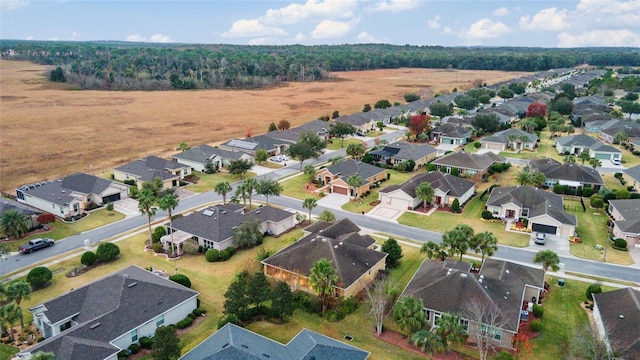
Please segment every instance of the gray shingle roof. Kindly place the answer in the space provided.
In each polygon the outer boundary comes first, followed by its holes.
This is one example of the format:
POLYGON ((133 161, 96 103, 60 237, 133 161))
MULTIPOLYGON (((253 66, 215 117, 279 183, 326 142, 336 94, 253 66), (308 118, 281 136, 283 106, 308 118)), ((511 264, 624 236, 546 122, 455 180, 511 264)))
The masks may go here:
POLYGON ((376 166, 366 163, 349 159, 340 162, 327 168, 327 169, 331 174, 340 176, 340 178, 345 180, 350 176, 356 174, 360 175, 365 181, 386 170, 376 166))
POLYGON ((611 146, 607 145, 600 141, 590 136, 582 134, 576 135, 556 138, 556 142, 562 146, 584 146, 589 148, 594 151, 601 152, 621 153, 621 151, 611 146))
POLYGON ((487 258, 479 274, 470 273, 446 266, 445 262, 425 260, 403 292, 402 296, 413 296, 422 300, 425 308, 437 311, 463 315, 473 301, 495 308, 500 314, 501 319, 505 321, 504 329, 515 332, 518 327, 523 294, 526 285, 543 288, 544 272, 540 269, 530 268, 526 266, 495 259, 487 258))
POLYGON ((629 176, 635 180, 640 182, 640 165, 638 165, 633 167, 625 169, 624 172, 629 176))
POLYGON ((444 174, 438 171, 433 171, 431 172, 418 174, 399 185, 393 185, 385 187, 378 192, 383 193, 387 193, 399 189, 413 198, 417 197, 415 191, 419 184, 423 182, 429 183, 434 190, 438 189, 446 194, 456 197, 463 195, 476 184, 472 182, 449 174, 444 174))
POLYGON ((32 353, 39 351, 50 351, 55 353, 57 358, 70 360, 101 359, 106 358, 105 354, 113 354, 120 350, 108 344, 109 342, 166 312, 178 305, 198 295, 195 291, 136 266, 131 266, 82 287, 41 304, 46 308, 45 314, 53 323, 75 315, 73 320, 80 323, 61 334, 48 339, 28 349, 32 353))
POLYGON ((370 271, 373 266, 388 255, 362 246, 359 241, 351 241, 352 237, 348 236, 352 234, 352 223, 348 221, 343 223, 344 219, 316 233, 310 234, 263 261, 263 263, 298 273, 304 276, 309 276, 314 263, 322 258, 330 261, 336 270, 339 278, 340 287, 345 289, 354 284, 361 276, 370 271), (340 230, 349 231, 348 233, 340 233, 340 230))
POLYGON ((560 164, 558 165, 551 165, 539 167, 539 171, 545 175, 547 179, 554 179, 572 181, 576 181, 583 184, 604 185, 604 181, 598 171, 590 167, 577 164, 560 164))
POLYGON ((172 158, 185 160, 192 161, 200 163, 204 163, 206 160, 216 156, 226 159, 236 159, 240 158, 243 152, 235 151, 230 151, 221 149, 204 144, 205 145, 201 145, 195 146, 190 149, 177 154, 172 155, 172 158))
POLYGON ((147 182, 159 177, 163 180, 166 180, 178 177, 166 170, 174 170, 187 167, 185 165, 155 156, 149 156, 134 161, 130 163, 114 168, 119 171, 137 176, 139 180, 147 182))
POLYGON ((449 166, 464 169, 470 169, 480 171, 484 171, 492 165, 496 163, 502 163, 506 161, 505 158, 490 152, 479 154, 476 153, 472 154, 465 152, 453 152, 433 161, 432 164, 444 166, 449 166))
POLYGON ((636 359, 640 358, 640 333, 638 325, 640 322, 640 291, 629 288, 622 289, 601 293, 593 294, 601 318, 609 340, 622 357, 626 359, 636 359))
POLYGON ((605 129, 601 130, 604 133, 611 136, 615 136, 619 132, 623 132, 630 138, 636 138, 640 137, 640 124, 633 121, 622 121, 614 125, 605 129))
POLYGON ((487 137, 480 140, 480 142, 492 142, 506 144, 509 142, 508 137, 513 134, 518 140, 522 136, 526 136, 529 142, 535 143, 538 139, 536 135, 516 128, 509 129, 497 132, 492 135, 487 137))
POLYGON ((318 333, 305 329, 301 330, 288 344, 284 345, 233 324, 228 323, 181 358, 180 360, 261 360, 267 359, 274 360, 307 360, 311 359, 354 360, 363 360, 368 357, 369 353, 318 333))
POLYGON ((612 200, 609 200, 609 204, 616 209, 619 214, 626 220, 633 220, 639 217, 640 211, 640 199, 616 199, 612 200))
POLYGON ((111 186, 112 182, 89 174, 77 172, 66 177, 43 184, 29 189, 25 189, 24 192, 37 198, 43 199, 58 205, 65 205, 74 200, 75 198, 69 195, 73 192, 85 194, 99 194, 111 186))
POLYGON ((450 137, 455 138, 464 138, 471 131, 464 127, 455 125, 450 123, 445 123, 432 129, 432 133, 438 133, 442 136, 450 137))
POLYGON ((16 201, 6 198, 2 198, 0 201, 0 214, 6 211, 11 210, 16 210, 26 215, 31 215, 41 213, 42 211, 16 201))
POLYGON ((395 158, 403 160, 408 160, 410 159, 416 161, 437 152, 435 148, 428 144, 413 144, 406 142, 395 142, 397 143, 390 144, 378 149, 371 151, 371 154, 389 158, 395 158))
POLYGON ((508 203, 513 203, 522 208, 529 208, 529 217, 530 218, 546 214, 555 219, 563 224, 577 225, 577 221, 575 216, 564 212, 562 196, 530 186, 515 186, 511 187, 495 187, 492 191, 486 203, 487 206, 501 206, 508 203))

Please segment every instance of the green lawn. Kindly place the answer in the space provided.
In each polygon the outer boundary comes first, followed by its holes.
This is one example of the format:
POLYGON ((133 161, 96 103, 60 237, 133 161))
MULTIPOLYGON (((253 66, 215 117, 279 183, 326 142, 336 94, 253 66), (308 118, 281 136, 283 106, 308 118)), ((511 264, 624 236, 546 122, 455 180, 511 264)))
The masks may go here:
POLYGON ((311 197, 318 199, 321 197, 313 193, 311 189, 315 190, 315 185, 309 182, 309 177, 304 174, 299 174, 301 175, 291 177, 281 183, 283 190, 280 195, 291 197, 302 200, 311 197), (305 189, 309 185, 309 190, 305 189))
POLYGON ((350 138, 344 139, 344 144, 342 147, 341 144, 342 143, 341 139, 335 138, 328 142, 326 148, 330 150, 338 150, 342 148, 346 148, 350 143, 362 143, 362 141, 358 139, 352 138, 350 138))
MULTIPOLYGON (((600 250, 596 249, 596 245, 600 245, 604 248, 607 244, 607 233, 608 229, 606 224, 608 217, 603 210, 597 212, 589 207, 588 199, 585 199, 586 211, 584 211, 579 201, 577 200, 565 198, 564 203, 567 212, 576 216, 578 224, 576 231, 583 243, 571 243, 571 253, 576 256, 587 259, 599 261, 603 261, 604 257, 604 250, 600 250)), ((607 254, 607 262, 626 265, 633 264, 633 261, 628 252, 621 251, 609 248, 607 254)))
POLYGON ((397 219, 399 223, 405 225, 412 226, 437 232, 443 233, 450 230, 458 224, 464 223, 470 225, 476 233, 487 231, 492 232, 498 240, 499 244, 520 247, 525 247, 529 245, 530 235, 505 231, 506 224, 499 222, 489 222, 481 220, 481 213, 485 209, 486 199, 480 200, 478 195, 466 205, 462 214, 454 214, 449 212, 437 211, 428 216, 410 212, 406 212, 397 219))
POLYGON ((20 350, 16 347, 12 346, 3 344, 0 344, 0 360, 7 360, 9 359, 19 351, 20 350))
POLYGON ((372 131, 367 132, 366 136, 369 137, 374 138, 385 134, 385 132, 383 131, 372 130, 372 131))
POLYGON ((47 232, 43 232, 35 234, 19 240, 6 243, 6 244, 10 249, 10 251, 17 251, 19 246, 34 238, 47 237, 56 240, 60 240, 78 233, 90 230, 117 221, 122 220, 125 216, 119 212, 113 211, 110 212, 103 208, 103 209, 91 211, 88 216, 74 223, 66 223, 58 219, 50 226, 54 229, 47 232))
MULTIPOLYGON (((200 193, 212 190, 214 189, 217 183, 221 182, 226 181, 230 183, 235 183, 244 179, 238 175, 233 175, 229 173, 224 171, 218 172, 211 174, 202 173, 197 171, 193 171, 193 175, 199 177, 197 184, 189 185, 186 186, 185 189, 195 192, 200 193)), ((243 178, 254 177, 257 175, 252 172, 247 172, 243 178)))
MULTIPOLYGON (((371 190, 370 194, 364 198, 355 200, 351 197, 350 201, 342 206, 342 210, 358 213, 370 211, 374 207, 371 203, 378 200, 378 192, 381 188, 376 188, 371 190)), ((382 188, 392 185, 397 185, 402 183, 419 173, 424 171, 424 168, 422 168, 416 172, 406 173, 391 169, 387 169, 387 173, 390 174, 390 178, 381 184, 382 188)))

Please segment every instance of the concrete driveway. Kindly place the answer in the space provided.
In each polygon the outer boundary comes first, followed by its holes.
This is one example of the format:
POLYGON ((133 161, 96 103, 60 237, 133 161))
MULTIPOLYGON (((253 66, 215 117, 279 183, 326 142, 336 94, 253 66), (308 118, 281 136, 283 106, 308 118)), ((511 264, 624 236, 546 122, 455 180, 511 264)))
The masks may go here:
POLYGON ((114 210, 123 214, 127 217, 135 216, 140 214, 138 207, 138 203, 135 199, 131 198, 127 198, 119 200, 113 203, 114 207, 114 210))
POLYGON ((382 204, 379 204, 366 214, 371 217, 380 218, 381 220, 397 222, 396 219, 402 215, 403 211, 394 208, 386 207, 382 204))
POLYGON ((342 210, 341 206, 349 202, 349 197, 345 195, 333 193, 325 195, 322 199, 318 200, 318 205, 324 207, 338 210, 342 210))

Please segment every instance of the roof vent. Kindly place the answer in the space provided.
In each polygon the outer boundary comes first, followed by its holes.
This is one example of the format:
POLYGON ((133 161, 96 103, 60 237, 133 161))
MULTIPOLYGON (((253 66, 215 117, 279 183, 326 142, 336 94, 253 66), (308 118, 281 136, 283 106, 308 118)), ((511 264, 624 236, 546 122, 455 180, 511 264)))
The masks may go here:
POLYGON ((265 353, 263 353, 262 356, 266 358, 270 358, 270 355, 269 355, 265 353))
POLYGON ((334 247, 336 250, 339 246, 338 245, 334 245, 334 247))
POLYGON ((248 349, 248 346, 244 344, 241 344, 241 347, 248 349))
POLYGON ((220 212, 223 214, 226 214, 227 212, 228 211, 224 210, 220 212))
POLYGON ((127 285, 129 286, 127 287, 131 288, 137 285, 137 282, 133 282, 127 285))
POLYGON ((509 274, 510 272, 510 270, 508 269, 504 271, 507 273, 505 274, 509 274))
POLYGON ((322 238, 322 241, 325 242, 328 240, 326 238, 322 238))
POLYGON ((507 296, 504 296, 504 299, 507 300, 508 299, 507 296))
POLYGON ((480 278, 479 281, 479 283, 482 283, 483 282, 483 278, 480 278))
POLYGON ((204 210, 202 214, 206 216, 212 216, 214 213, 214 211, 209 209, 205 209, 207 210, 204 210))
POLYGON ((222 347, 223 349, 229 346, 229 343, 225 343, 222 347))
POLYGON ((94 329, 100 326, 102 324, 99 322, 97 322, 93 324, 90 327, 90 329, 94 329))
POLYGON ((356 264, 357 263, 353 262, 352 265, 355 266, 356 264))
POLYGON ((459 275, 463 278, 466 278, 467 276, 467 274, 466 273, 462 273, 459 275))
POLYGON ((259 214, 260 212, 260 210, 258 210, 254 213, 259 214))
POLYGON ((624 315, 620 314, 619 317, 620 319, 624 319, 624 315))
POLYGON ((341 242, 340 240, 339 245, 342 246, 343 244, 342 240, 341 242))

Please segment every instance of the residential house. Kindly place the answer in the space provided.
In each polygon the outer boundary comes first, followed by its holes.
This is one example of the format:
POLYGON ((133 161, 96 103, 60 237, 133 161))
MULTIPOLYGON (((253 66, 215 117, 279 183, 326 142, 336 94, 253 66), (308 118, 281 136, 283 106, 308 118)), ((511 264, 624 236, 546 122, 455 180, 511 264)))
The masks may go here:
POLYGON ((497 151, 506 151, 509 149, 520 151, 521 150, 528 150, 532 151, 535 149, 538 139, 537 135, 515 128, 500 131, 493 134, 480 140, 482 147, 480 148, 497 151))
POLYGON ((606 142, 610 143, 614 143, 616 138, 616 134, 622 133, 626 135, 628 139, 632 140, 635 139, 640 138, 640 124, 634 121, 629 120, 625 121, 621 121, 618 123, 605 129, 602 129, 598 134, 598 138, 606 142))
POLYGON ((336 122, 340 122, 348 124, 354 126, 356 131, 365 133, 372 130, 376 130, 378 120, 374 119, 366 112, 360 112, 352 114, 341 116, 333 121, 336 122))
POLYGON ((351 159, 349 159, 328 167, 319 169, 316 172, 314 178, 324 186, 329 186, 331 192, 355 197, 361 196, 372 188, 376 182, 386 179, 386 170, 373 165, 351 159), (353 189, 348 183, 348 178, 353 175, 358 175, 362 178, 363 182, 361 186, 353 189))
POLYGON ((549 192, 530 186, 512 186, 508 187, 495 187, 491 192, 486 204, 486 209, 492 213, 494 217, 517 220, 523 218, 527 220, 527 229, 536 232, 546 233, 567 238, 574 235, 577 222, 575 215, 569 214, 564 211, 563 196, 549 192))
POLYGON ((114 179, 123 182, 131 182, 136 185, 141 189, 143 183, 152 181, 157 178, 161 179, 163 184, 163 189, 168 189, 179 186, 184 177, 191 174, 191 167, 174 161, 165 159, 155 156, 149 156, 118 167, 114 169, 114 179))
POLYGON ((593 312, 593 317, 600 337, 604 342, 610 352, 615 353, 617 359, 640 359, 640 333, 638 326, 640 323, 640 291, 632 288, 625 288, 606 292, 593 294, 594 303, 593 312))
POLYGON ((289 146, 296 142, 295 141, 278 139, 267 135, 260 135, 242 139, 234 139, 226 142, 220 145, 221 150, 236 151, 244 152, 254 157, 257 150, 262 149, 266 151, 271 156, 285 154, 289 146))
POLYGON ((608 210, 613 220, 613 237, 625 239, 627 242, 628 246, 640 246, 640 199, 621 199, 619 200, 609 200, 609 205, 608 210))
POLYGON ((187 239, 196 239, 199 245, 206 249, 215 249, 221 251, 233 245, 235 229, 249 218, 256 218, 259 222, 263 233, 277 236, 293 228, 297 224, 294 213, 266 205, 246 213, 243 206, 235 204, 218 204, 173 220, 172 225, 167 226, 168 234, 162 237, 161 241, 167 250, 172 242, 176 246, 178 255, 182 253, 182 246, 187 239))
POLYGON ((412 296, 422 301, 427 319, 427 327, 437 326, 439 318, 446 313, 458 315, 461 323, 467 330, 470 335, 470 342, 476 342, 474 327, 483 326, 492 335, 494 343, 502 348, 513 349, 514 340, 519 331, 521 312, 529 303, 538 303, 544 291, 544 270, 493 258, 486 258, 479 273, 470 273, 471 264, 448 260, 443 262, 426 259, 422 264, 402 293, 401 297, 412 296), (472 308, 478 306, 495 315, 496 322, 484 323, 472 315, 472 308))
POLYGON ((400 210, 413 210, 424 202, 418 198, 416 194, 416 188, 422 183, 429 183, 434 190, 434 198, 432 202, 435 206, 440 206, 449 207, 456 198, 461 206, 475 194, 475 183, 462 178, 436 171, 418 174, 401 184, 388 186, 379 191, 378 198, 383 206, 400 210))
POLYGON ((587 135, 581 134, 571 136, 561 137, 555 138, 555 146, 558 153, 568 155, 568 154, 577 155, 584 151, 588 151, 591 158, 595 158, 599 160, 612 160, 616 159, 621 160, 622 156, 622 152, 614 147, 606 145, 599 140, 587 135))
POLYGON ((552 159, 541 159, 539 160, 532 160, 531 165, 532 169, 542 173, 546 176, 545 185, 551 187, 557 184, 563 185, 575 190, 579 187, 583 188, 588 185, 593 188, 596 193, 604 186, 604 182, 599 172, 592 168, 577 163, 571 164, 562 164, 552 159))
POLYGON ((519 115, 513 112, 507 108, 501 106, 492 107, 483 109, 477 111, 478 114, 492 114, 496 115, 498 119, 500 124, 509 124, 513 122, 517 122, 519 119, 519 115))
POLYGON ((303 329, 290 341, 285 345, 231 323, 228 323, 180 358, 180 360, 240 359, 253 360, 261 359, 278 360, 308 360, 312 359, 351 360, 366 360, 370 353, 329 337, 307 329, 303 329))
POLYGON ((171 155, 171 160, 178 163, 189 167, 193 170, 203 173, 206 171, 206 165, 207 161, 211 161, 212 166, 216 169, 220 169, 227 166, 231 160, 243 159, 248 161, 255 162, 253 157, 245 152, 224 150, 219 148, 210 146, 205 144, 196 146, 177 154, 171 155))
POLYGON ((449 116, 443 117, 440 121, 441 124, 450 124, 458 126, 465 128, 473 128, 473 121, 475 120, 475 116, 468 116, 452 115, 454 116, 449 116))
POLYGON ((328 129, 330 124, 328 122, 321 120, 315 120, 296 127, 281 131, 272 131, 265 134, 265 136, 271 137, 275 139, 291 143, 299 142, 302 133, 306 132, 310 132, 318 136, 322 139, 326 140, 328 137, 328 129))
POLYGON ((30 206, 63 218, 78 215, 91 208, 120 200, 128 197, 128 186, 114 182, 88 174, 78 172, 57 180, 24 185, 17 189, 17 200, 30 206))
POLYGON ((401 141, 399 142, 393 143, 369 152, 377 163, 381 163, 387 165, 396 166, 404 161, 413 160, 416 164, 415 168, 421 167, 436 158, 436 150, 430 144, 417 144, 401 141))
POLYGON ((475 153, 471 154, 463 151, 461 152, 453 152, 435 160, 431 163, 441 172, 451 173, 452 169, 458 169, 458 174, 462 176, 482 176, 487 174, 492 165, 506 162, 506 159, 491 152, 481 154, 475 153))
POLYGON ((263 261, 265 275, 280 281, 285 281, 294 290, 300 290, 316 294, 309 282, 309 276, 314 265, 318 260, 325 259, 331 262, 338 275, 338 282, 334 285, 337 295, 347 298, 356 295, 376 277, 379 271, 385 270, 385 261, 387 254, 372 249, 376 241, 368 235, 359 235, 360 228, 347 218, 331 223, 321 221, 314 223, 304 230, 309 234, 263 261))
POLYGON ((472 130, 464 127, 448 123, 445 123, 432 129, 431 134, 432 140, 436 141, 441 144, 445 144, 462 146, 466 144, 471 140, 472 130))
POLYGON ((0 198, 0 214, 10 210, 15 210, 23 214, 28 217, 30 228, 32 228, 38 225, 37 216, 43 212, 32 207, 22 203, 6 198, 0 198))
POLYGON ((118 352, 128 349, 131 344, 138 343, 142 336, 152 337, 159 326, 174 324, 185 318, 197 308, 197 292, 156 273, 132 265, 60 296, 37 305, 29 309, 33 316, 35 326, 46 340, 18 353, 18 359, 28 359, 37 352, 53 352, 56 359, 75 360, 118 360, 118 352))
POLYGON ((633 186, 635 187, 637 181, 638 182, 640 183, 640 165, 638 165, 633 167, 625 169, 624 172, 626 174, 634 180, 633 186))

